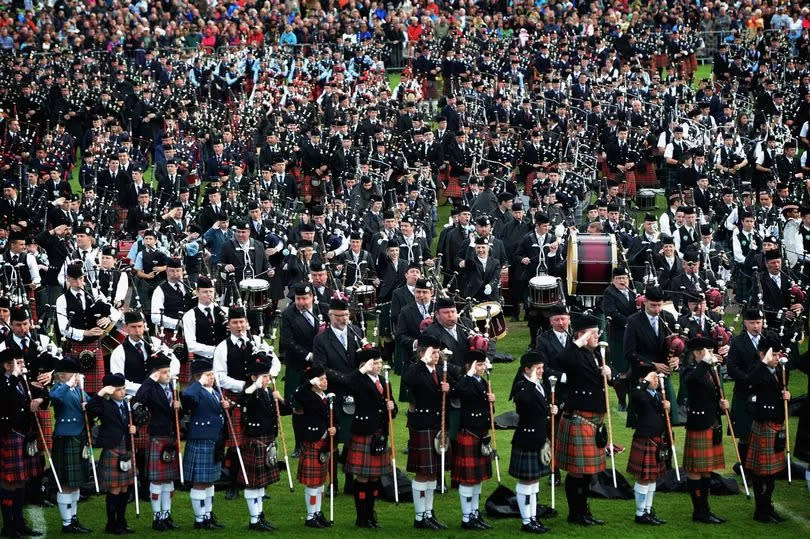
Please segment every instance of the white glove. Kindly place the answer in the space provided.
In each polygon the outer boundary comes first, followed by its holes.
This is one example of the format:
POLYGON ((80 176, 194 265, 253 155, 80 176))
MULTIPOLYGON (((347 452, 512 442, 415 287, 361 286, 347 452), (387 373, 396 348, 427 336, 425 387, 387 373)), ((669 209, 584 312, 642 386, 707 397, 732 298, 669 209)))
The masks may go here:
POLYGON ((431 362, 434 350, 432 347, 428 347, 425 351, 423 355, 420 359, 423 363, 427 364, 431 362))
POLYGON ((611 377, 611 368, 606 365, 601 367, 600 371, 602 376, 609 378, 611 377))
POLYGON ((257 378, 252 384, 248 385, 246 383, 246 386, 244 390, 245 394, 249 395, 254 393, 254 392, 260 388, 261 382, 261 378, 257 378))
POLYGON ((474 376, 476 368, 476 362, 472 362, 470 368, 467 372, 467 376, 474 376))
POLYGON ((360 369, 359 369, 362 374, 367 374, 373 370, 374 364, 375 359, 370 359, 361 365, 360 369))
POLYGON ((484 294, 486 295, 490 295, 492 292, 492 288, 490 284, 487 284, 484 288, 484 294))
POLYGON ((16 360, 14 360, 14 366, 11 374, 16 377, 20 377, 22 375, 23 371, 23 366, 16 360))
POLYGON ((653 371, 650 371, 644 378, 644 379, 647 383, 652 384, 654 379, 657 378, 657 373, 653 371))
POLYGON ((537 369, 533 368, 530 370, 530 374, 528 378, 531 382, 537 383, 538 381, 537 373, 537 369))
POLYGON ((75 388, 78 383, 78 381, 77 374, 74 373, 65 383, 68 387, 73 388, 75 388))
POLYGON ((769 348, 765 354, 765 355, 762 360, 761 360, 763 364, 768 365, 771 363, 773 356, 773 352, 772 348, 769 348))
POLYGON ((313 355, 311 351, 310 354, 309 352, 305 358, 305 361, 310 362, 312 361, 313 357, 313 355))
POLYGON ((271 367, 269 373, 271 377, 275 379, 280 374, 281 366, 279 359, 274 355, 272 356, 271 367))

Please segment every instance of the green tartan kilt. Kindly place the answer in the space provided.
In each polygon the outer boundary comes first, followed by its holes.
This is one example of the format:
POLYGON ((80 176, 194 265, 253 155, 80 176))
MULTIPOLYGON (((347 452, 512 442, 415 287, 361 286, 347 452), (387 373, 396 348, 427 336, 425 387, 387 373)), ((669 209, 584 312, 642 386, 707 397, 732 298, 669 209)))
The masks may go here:
POLYGON ((304 372, 296 368, 287 366, 285 369, 284 380, 284 399, 292 408, 296 407, 293 396, 296 390, 303 382, 304 372))
POLYGON ((733 425, 735 435, 738 440, 747 442, 752 427, 753 419, 747 407, 746 401, 735 394, 731 401, 731 406, 730 415, 733 425))
POLYGON ((391 306, 390 301, 379 305, 380 309, 379 320, 379 336, 382 338, 393 336, 391 316, 391 306))
POLYGON ((609 348, 609 358, 611 369, 619 373, 625 373, 630 369, 630 365, 624 353, 623 338, 610 336, 608 340, 609 348))
POLYGON ((52 457, 55 470, 63 487, 74 488, 78 488, 89 482, 89 464, 88 459, 83 458, 82 453, 86 443, 86 438, 84 434, 77 436, 54 436, 52 457))

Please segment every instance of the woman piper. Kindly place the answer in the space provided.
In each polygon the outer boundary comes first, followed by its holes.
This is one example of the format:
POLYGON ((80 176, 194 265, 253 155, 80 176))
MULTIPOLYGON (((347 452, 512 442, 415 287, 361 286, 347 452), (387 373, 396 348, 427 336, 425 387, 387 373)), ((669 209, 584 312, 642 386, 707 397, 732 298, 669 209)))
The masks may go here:
POLYGON ((307 381, 298 388, 294 395, 295 402, 299 404, 302 416, 301 429, 303 440, 300 453, 297 480, 305 486, 305 497, 307 509, 307 518, 305 525, 311 528, 326 528, 333 524, 325 518, 321 511, 324 489, 330 467, 329 438, 337 433, 336 427, 330 427, 328 398, 325 392, 328 388, 327 376, 322 366, 312 366, 306 371, 304 376, 307 381))
POLYGON ((249 378, 239 399, 242 410, 241 420, 243 424, 245 445, 242 449, 247 482, 240 469, 237 482, 244 487, 244 495, 248 508, 250 518, 248 529, 256 531, 268 532, 276 529, 275 525, 265 519, 263 508, 263 501, 266 487, 279 481, 280 476, 276 458, 277 453, 276 440, 279 430, 278 415, 289 415, 292 411, 279 392, 270 388, 270 380, 278 375, 280 364, 276 357, 272 355, 272 362, 262 354, 253 356, 246 368, 246 373, 249 378))
POLYGON ((346 472, 353 475, 355 480, 354 496, 357 515, 356 525, 361 528, 380 528, 374 509, 375 501, 381 488, 381 477, 392 473, 391 452, 388 446, 389 411, 393 419, 397 412, 397 405, 387 397, 392 392, 390 387, 386 388, 380 377, 383 367, 381 351, 375 348, 358 351, 356 359, 359 369, 350 374, 347 381, 352 389, 355 400, 356 409, 351 426, 351 438, 345 465, 346 472))
POLYGON ((488 365, 486 355, 479 351, 469 351, 466 356, 468 362, 466 375, 457 381, 450 395, 461 400, 460 426, 455 438, 453 454, 452 479, 457 481, 462 512, 462 528, 468 530, 483 530, 492 528, 481 516, 478 508, 483 482, 492 477, 490 427, 490 403, 495 403, 495 395, 488 390, 487 382, 482 379, 488 365))
POLYGON ((61 359, 56 366, 56 384, 49 394, 53 405, 55 416, 55 425, 53 439, 53 456, 54 466, 62 487, 62 492, 57 494, 57 502, 62 522, 62 533, 75 534, 87 534, 93 532, 81 524, 77 517, 77 508, 80 497, 80 487, 88 482, 89 474, 88 466, 89 450, 83 412, 89 397, 80 387, 80 366, 72 359, 61 359))
POLYGON ((660 525, 666 522, 657 517, 652 506, 657 480, 667 470, 669 441, 666 432, 666 414, 669 409, 669 401, 663 400, 658 391, 660 381, 655 371, 641 366, 643 376, 630 395, 632 408, 636 413, 635 431, 626 471, 637 479, 634 487, 636 506, 635 523, 647 525, 660 525))
POLYGON ((713 353, 714 341, 704 337, 695 337, 688 342, 687 364, 682 372, 682 383, 686 384, 689 397, 689 407, 686 424, 686 435, 683 465, 687 473, 687 485, 693 504, 693 521, 711 524, 722 524, 726 520, 711 512, 708 500, 711 471, 725 468, 722 433, 721 411, 729 408, 728 401, 720 398, 720 392, 711 371, 715 360, 713 353))
POLYGON ((537 518, 537 497, 539 493, 539 481, 542 474, 541 449, 547 441, 547 434, 552 415, 556 415, 558 406, 549 404, 546 389, 543 384, 544 362, 543 356, 535 352, 529 352, 523 355, 512 385, 510 400, 514 400, 519 422, 512 439, 512 449, 508 473, 517 480, 516 490, 518 506, 522 522, 521 532, 540 534, 550 531, 537 518))
POLYGON ((134 482, 134 454, 130 439, 137 429, 131 423, 127 404, 124 400, 126 381, 121 374, 107 374, 102 379, 102 387, 87 405, 87 411, 101 422, 95 444, 103 449, 98 470, 102 488, 106 491, 106 501, 107 523, 104 532, 119 535, 135 533, 127 524, 125 515, 129 488, 134 482))

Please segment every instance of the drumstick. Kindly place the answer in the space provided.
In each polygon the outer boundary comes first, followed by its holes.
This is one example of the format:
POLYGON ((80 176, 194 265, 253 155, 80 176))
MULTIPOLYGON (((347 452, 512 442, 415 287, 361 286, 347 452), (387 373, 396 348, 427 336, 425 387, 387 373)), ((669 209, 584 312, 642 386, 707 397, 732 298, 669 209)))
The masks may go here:
MULTIPOLYGON (((679 483, 681 479, 679 471, 679 466, 677 458, 677 453, 675 448, 674 439, 669 411, 669 410, 665 408, 665 416, 668 433, 672 450, 672 453, 676 476, 679 483)), ((667 396, 664 382, 665 382, 666 375, 662 373, 658 373, 658 376, 663 399, 666 400, 667 396)))
MULTIPOLYGON (((550 469, 551 489, 551 508, 555 510, 555 493, 556 489, 555 468, 555 423, 553 414, 552 413, 550 424, 551 422, 551 465, 550 469)), ((551 395, 551 404, 554 408, 556 399, 556 389, 557 378, 551 375, 548 379, 550 385, 551 395)))
MULTIPOLYGON (((138 474, 137 463, 135 457, 135 435, 130 431, 130 435, 132 466, 134 473, 134 485, 136 514, 136 518, 140 518, 140 507, 138 490, 138 474)), ((132 429, 133 425, 132 418, 131 397, 125 399, 127 407, 129 428, 132 429)))
MULTIPOLYGON (((92 441, 91 431, 86 409, 82 406, 88 440, 89 454, 90 452, 91 465, 96 493, 100 492, 97 472, 92 441)), ((77 375, 79 381, 81 400, 83 406, 85 403, 84 380, 83 375, 77 375)))
MULTIPOLYGON (((617 488, 617 482, 615 464, 614 450, 612 432, 612 424, 608 388, 608 381, 607 376, 603 376, 604 397, 605 399, 606 413, 608 425, 608 437, 609 451, 612 469, 612 476, 614 488, 617 488)), ((608 346, 607 342, 602 341, 598 343, 601 350, 601 364, 604 369, 606 365, 605 359, 607 354, 608 346)))
MULTIPOLYGON (((181 439, 179 421, 179 408, 174 408, 175 425, 178 461, 179 469, 179 475, 181 484, 184 484, 184 475, 181 446, 181 439)), ((176 375, 174 378, 174 384, 173 388, 174 396, 173 407, 175 402, 179 402, 178 397, 179 392, 178 389, 178 380, 176 375)))
MULTIPOLYGON (((724 411, 727 419, 729 429, 732 439, 737 461, 740 465, 740 470, 747 499, 750 499, 750 494, 744 469, 744 465, 742 462, 729 410, 727 407, 724 411)), ((717 368, 716 362, 711 368, 717 385, 719 390, 721 399, 725 400, 724 390, 721 382, 717 368)))
MULTIPOLYGON (((492 401, 489 401, 490 424, 492 447, 492 453, 495 463, 497 481, 500 486, 501 483, 501 477, 498 452, 497 451, 497 440, 494 419, 494 405, 492 401)), ((490 376, 491 374, 491 369, 487 369, 487 381, 488 393, 492 393, 492 388, 490 376)))
MULTIPOLYGON (((286 439, 283 428, 279 402, 277 399, 276 403, 277 421, 283 449, 285 465, 286 467, 290 492, 294 492, 294 488, 291 476, 291 470, 290 472, 288 453, 286 443, 286 439)), ((272 378, 274 392, 276 390, 276 382, 274 378, 272 378)))
MULTIPOLYGON (((49 464, 55 480, 58 492, 63 493, 62 488, 54 464, 51 453, 48 447, 40 421, 39 416, 35 413, 33 413, 39 436, 42 442, 45 454, 49 464)), ((29 400, 33 400, 29 384, 26 373, 22 373, 22 377, 28 394, 29 400)))
MULTIPOLYGON (((399 503, 398 483, 396 461, 396 454, 394 433, 392 413, 390 409, 388 409, 389 431, 389 435, 391 444, 390 453, 391 451, 392 470, 395 505, 399 503)), ((391 402, 391 391, 389 379, 389 372, 391 368, 389 365, 385 365, 383 369, 386 387, 386 400, 391 402)))
MULTIPOLYGON (((784 423, 786 436, 786 462, 788 478, 788 483, 791 484, 792 482, 791 455, 790 450, 790 436, 789 423, 788 404, 788 400, 784 399, 783 400, 785 419, 784 423)), ((787 391, 786 376, 786 369, 785 367, 788 360, 785 356, 779 360, 782 365, 782 370, 781 374, 783 391, 787 391)))

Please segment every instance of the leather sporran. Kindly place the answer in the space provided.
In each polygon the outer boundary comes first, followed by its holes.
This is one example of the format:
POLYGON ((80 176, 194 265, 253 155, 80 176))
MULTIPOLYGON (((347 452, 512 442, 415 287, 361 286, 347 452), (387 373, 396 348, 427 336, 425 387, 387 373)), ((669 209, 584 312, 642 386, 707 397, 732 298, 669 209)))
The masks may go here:
POLYGON ((170 463, 175 461, 178 453, 178 449, 176 443, 167 443, 161 448, 160 458, 163 463, 170 463))
POLYGON ((380 455, 385 453, 387 448, 387 436, 381 433, 371 435, 371 454, 376 455, 380 455))
POLYGON ((132 454, 129 452, 124 452, 119 455, 118 460, 118 467, 121 472, 128 472, 132 470, 132 464, 133 466, 132 458, 132 454))
POLYGON ((785 430, 780 430, 782 431, 777 432, 774 441, 774 452, 777 453, 784 452, 786 449, 786 434, 785 430))
POLYGON ((598 448, 605 448, 608 442, 608 433, 606 425, 603 423, 597 427, 595 435, 595 442, 598 448))
POLYGON ((540 455, 540 460, 543 465, 548 466, 551 462, 552 454, 552 450, 550 440, 547 438, 541 450, 540 455))
POLYGON ((657 445, 656 452, 656 460, 660 463, 666 463, 670 461, 671 457, 671 448, 668 442, 662 442, 657 445))
POLYGON ((722 445, 723 439, 722 441, 723 435, 723 429, 721 423, 712 427, 712 444, 716 446, 718 445, 722 445))
POLYGON ((33 457, 37 455, 39 450, 36 435, 30 434, 25 437, 25 452, 29 457, 33 457))
POLYGON ((480 448, 482 456, 487 457, 491 456, 493 453, 493 449, 491 443, 491 435, 486 435, 480 438, 480 448))
POLYGON ((214 447, 213 458, 214 462, 222 462, 225 457, 225 445, 223 440, 216 442, 214 447))

